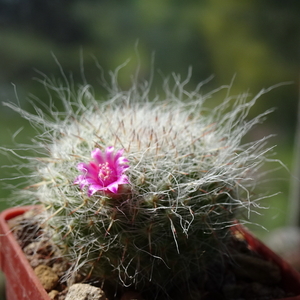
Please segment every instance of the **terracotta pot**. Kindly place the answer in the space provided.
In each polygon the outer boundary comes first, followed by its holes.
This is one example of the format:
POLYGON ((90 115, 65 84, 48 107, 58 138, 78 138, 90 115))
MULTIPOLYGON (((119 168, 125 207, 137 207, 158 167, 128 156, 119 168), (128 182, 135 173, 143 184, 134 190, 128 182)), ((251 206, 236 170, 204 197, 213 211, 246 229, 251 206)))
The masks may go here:
POLYGON ((28 206, 25 207, 17 207, 8 209, 0 213, 0 269, 4 272, 6 280, 6 300, 26 300, 30 299, 39 300, 50 300, 50 298, 33 271, 22 250, 10 230, 6 221, 22 214, 34 207, 28 206))
MULTIPOLYGON (((33 208, 32 206, 9 208, 0 214, 0 268, 5 273, 6 279, 6 294, 7 300, 26 300, 30 299, 39 300, 50 300, 50 298, 35 275, 33 271, 16 240, 7 225, 7 220, 15 217, 33 208)), ((299 296, 276 300, 300 300, 300 273, 297 272, 277 255, 258 240, 246 229, 242 225, 238 224, 232 228, 233 233, 242 235, 246 240, 251 248, 262 255, 265 259, 275 262, 280 268, 283 276, 283 284, 286 291, 295 294, 299 296)))

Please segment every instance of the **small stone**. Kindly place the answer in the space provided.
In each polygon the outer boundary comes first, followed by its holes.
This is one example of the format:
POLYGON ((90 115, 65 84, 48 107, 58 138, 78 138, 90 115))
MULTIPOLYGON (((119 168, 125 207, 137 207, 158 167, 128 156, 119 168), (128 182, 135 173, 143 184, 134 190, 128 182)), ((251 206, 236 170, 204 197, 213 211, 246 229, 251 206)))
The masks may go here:
POLYGON ((48 295, 49 296, 51 300, 56 300, 58 295, 59 295, 59 292, 57 290, 53 290, 49 292, 48 295))
POLYGON ((40 265, 34 269, 34 272, 39 279, 41 283, 47 292, 49 292, 55 288, 59 280, 59 277, 53 271, 51 268, 45 265, 40 265))
POLYGON ((83 284, 79 283, 77 284, 73 284, 73 285, 69 287, 69 290, 66 296, 65 300, 106 300, 106 297, 104 292, 102 289, 92 286, 88 284, 83 284))

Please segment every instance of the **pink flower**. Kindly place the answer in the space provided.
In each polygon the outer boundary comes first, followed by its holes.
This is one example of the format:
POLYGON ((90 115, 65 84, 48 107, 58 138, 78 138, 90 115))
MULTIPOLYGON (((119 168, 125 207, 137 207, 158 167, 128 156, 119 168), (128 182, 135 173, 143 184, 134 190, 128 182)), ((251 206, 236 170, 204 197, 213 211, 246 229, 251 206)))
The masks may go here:
POLYGON ((118 150, 114 155, 114 147, 107 147, 104 154, 99 148, 94 149, 91 153, 93 160, 88 163, 79 163, 76 168, 84 174, 80 175, 75 179, 74 184, 79 184, 81 189, 88 185, 88 196, 92 195, 98 191, 117 193, 119 185, 125 184, 129 183, 128 178, 124 173, 129 167, 128 163, 128 159, 122 156, 124 149, 118 150))

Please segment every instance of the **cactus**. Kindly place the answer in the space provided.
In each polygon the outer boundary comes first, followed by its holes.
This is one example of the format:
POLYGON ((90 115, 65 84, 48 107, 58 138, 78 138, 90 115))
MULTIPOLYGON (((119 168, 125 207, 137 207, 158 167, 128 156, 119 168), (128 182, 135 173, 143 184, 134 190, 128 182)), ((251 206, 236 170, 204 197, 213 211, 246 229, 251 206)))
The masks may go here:
POLYGON ((270 150, 264 146, 266 138, 248 143, 241 142, 245 135, 270 112, 266 112, 247 121, 249 111, 263 91, 250 100, 247 94, 231 97, 227 95, 220 105, 209 109, 206 103, 218 90, 205 96, 201 95, 198 88, 191 92, 185 91, 185 84, 176 79, 172 88, 165 82, 165 97, 150 99, 150 88, 147 83, 140 85, 136 83, 127 91, 121 91, 113 78, 108 99, 100 102, 91 94, 88 86, 79 87, 78 91, 73 91, 68 87, 55 86, 47 79, 45 86, 55 92, 65 106, 65 112, 57 112, 51 105, 47 115, 38 110, 38 115, 33 115, 12 104, 6 104, 26 117, 40 132, 33 147, 39 153, 43 150, 43 157, 30 157, 25 165, 32 170, 30 187, 20 193, 24 200, 44 205, 45 211, 41 220, 64 255, 72 264, 66 278, 79 270, 87 276, 93 276, 122 287, 132 286, 139 290, 151 290, 155 293, 166 293, 178 284, 185 284, 192 278, 204 278, 210 263, 222 259, 228 239, 228 229, 240 211, 251 211, 258 205, 252 198, 251 194, 258 171, 266 159, 265 154, 270 150))

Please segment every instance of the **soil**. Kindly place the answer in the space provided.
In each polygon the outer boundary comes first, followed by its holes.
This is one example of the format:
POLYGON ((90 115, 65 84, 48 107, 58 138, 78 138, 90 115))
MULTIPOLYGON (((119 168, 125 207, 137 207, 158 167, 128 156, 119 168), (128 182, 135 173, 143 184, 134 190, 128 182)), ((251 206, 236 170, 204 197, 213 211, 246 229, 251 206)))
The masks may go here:
MULTIPOLYGON (((279 267, 271 262, 265 260, 256 253, 250 250, 246 242, 241 236, 233 235, 227 254, 222 263, 214 263, 210 265, 210 271, 207 275, 204 281, 197 278, 192 278, 188 288, 179 286, 180 293, 171 294, 170 299, 191 300, 199 299, 208 300, 260 300, 277 299, 294 296, 285 292, 281 286, 281 273, 279 267)), ((70 286, 76 283, 87 283, 100 288, 104 290, 107 300, 130 300, 137 299, 154 300, 153 296, 145 295, 133 290, 127 290, 116 293, 115 289, 108 286, 98 279, 94 278, 88 280, 81 274, 77 274, 73 278, 63 281, 63 275, 70 266, 69 262, 60 255, 59 251, 51 241, 50 239, 40 241, 39 238, 44 230, 35 223, 33 216, 38 212, 32 211, 28 212, 9 221, 9 225, 35 273, 48 293, 50 299, 57 300, 65 300, 70 286)), ((155 297, 155 300, 165 300, 165 297, 155 297)))

